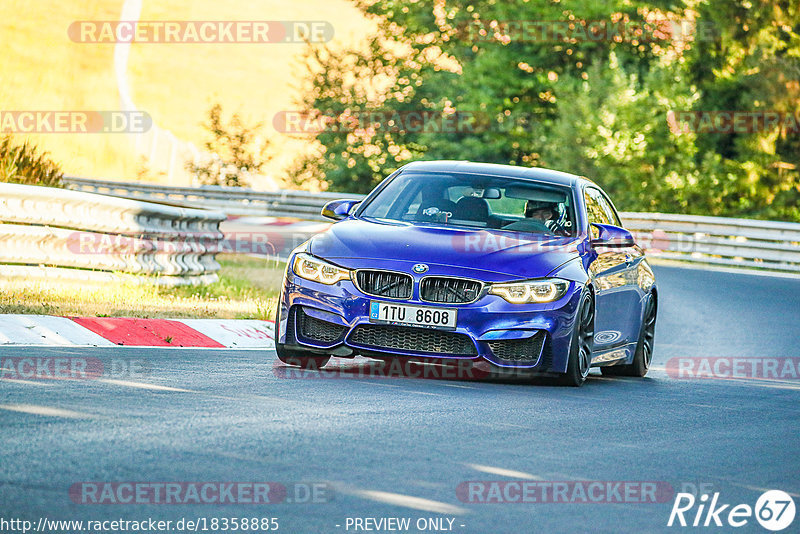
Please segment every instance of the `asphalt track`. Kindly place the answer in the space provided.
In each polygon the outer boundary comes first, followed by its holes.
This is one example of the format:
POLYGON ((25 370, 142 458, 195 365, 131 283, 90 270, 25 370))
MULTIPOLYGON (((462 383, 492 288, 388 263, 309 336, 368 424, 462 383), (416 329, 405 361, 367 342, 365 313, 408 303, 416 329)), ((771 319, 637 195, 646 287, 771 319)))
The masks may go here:
MULTIPOLYGON (((800 380, 718 379, 688 380, 670 377, 663 368, 674 357, 800 357, 800 280, 663 267, 657 269, 661 301, 653 368, 646 379, 606 378, 594 373, 582 389, 564 388, 545 383, 397 378, 359 378, 354 372, 339 378, 287 378, 273 351, 109 348, 0 348, 3 356, 99 358, 105 365, 139 363, 132 374, 122 369, 111 378, 88 380, 0 381, 0 518, 85 520, 276 517, 282 533, 354 532, 346 518, 410 518, 412 527, 419 518, 451 518, 453 532, 654 532, 699 529, 666 527, 673 499, 657 503, 464 503, 455 489, 464 481, 654 481, 678 491, 699 486, 720 494, 720 502, 753 505, 763 490, 780 489, 793 495, 800 508, 800 402, 800 380), (293 482, 326 484, 325 502, 254 504, 74 504, 69 495, 70 486, 85 481, 113 482, 226 481, 273 481, 294 489, 293 482)), ((765 532, 752 517, 744 528, 714 528, 710 531, 765 532)), ((799 517, 787 531, 798 532, 799 517)))

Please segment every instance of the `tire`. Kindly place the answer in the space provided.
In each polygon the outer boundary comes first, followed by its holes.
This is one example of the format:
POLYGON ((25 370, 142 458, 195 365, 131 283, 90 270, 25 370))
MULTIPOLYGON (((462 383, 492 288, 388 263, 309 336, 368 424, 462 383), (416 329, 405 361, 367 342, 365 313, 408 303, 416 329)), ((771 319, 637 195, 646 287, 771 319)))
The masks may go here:
POLYGON ((570 346, 570 351, 567 369, 566 373, 560 378, 560 384, 579 388, 585 381, 591 366, 591 355, 593 347, 595 312, 594 300, 591 291, 587 290, 583 293, 578 309, 576 323, 573 329, 573 337, 570 346))
POLYGON ((621 376, 644 377, 648 371, 652 360, 657 312, 657 304, 655 296, 651 294, 648 299, 645 305, 645 310, 633 362, 626 365, 617 365, 605 367, 601 367, 601 373, 606 376, 621 376))
POLYGON ((274 336, 275 340, 275 349, 278 359, 286 365, 296 366, 306 370, 318 370, 328 363, 330 356, 309 356, 307 352, 302 351, 287 349, 284 344, 276 342, 279 337, 280 311, 281 307, 279 301, 276 312, 275 331, 274 336))

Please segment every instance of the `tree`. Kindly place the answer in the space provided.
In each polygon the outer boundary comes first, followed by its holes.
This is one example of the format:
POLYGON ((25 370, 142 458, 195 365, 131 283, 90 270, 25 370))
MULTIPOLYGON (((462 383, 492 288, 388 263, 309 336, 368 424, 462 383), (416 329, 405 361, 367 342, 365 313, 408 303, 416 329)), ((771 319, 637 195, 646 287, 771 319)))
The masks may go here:
POLYGON ((364 192, 409 159, 465 159, 519 165, 541 165, 586 175, 607 188, 623 209, 800 219, 798 177, 800 134, 778 128, 732 134, 674 130, 669 112, 773 109, 799 116, 800 24, 797 4, 782 0, 687 0, 683 2, 614 0, 557 2, 485 1, 402 2, 397 0, 359 1, 359 7, 378 22, 378 31, 365 50, 310 49, 308 56, 310 86, 301 105, 307 113, 355 114, 374 110, 385 116, 413 111, 470 116, 473 128, 443 131, 411 131, 402 128, 326 129, 317 135, 321 151, 299 162, 297 179, 322 178, 331 189, 364 192))
POLYGON ((201 183, 210 185, 243 186, 249 185, 250 177, 259 173, 270 158, 265 156, 268 146, 265 142, 261 142, 255 137, 261 125, 246 126, 238 114, 234 114, 226 124, 222 116, 221 104, 216 104, 209 110, 208 121, 204 126, 212 136, 204 145, 209 154, 200 161, 187 162, 187 169, 194 174, 201 183))

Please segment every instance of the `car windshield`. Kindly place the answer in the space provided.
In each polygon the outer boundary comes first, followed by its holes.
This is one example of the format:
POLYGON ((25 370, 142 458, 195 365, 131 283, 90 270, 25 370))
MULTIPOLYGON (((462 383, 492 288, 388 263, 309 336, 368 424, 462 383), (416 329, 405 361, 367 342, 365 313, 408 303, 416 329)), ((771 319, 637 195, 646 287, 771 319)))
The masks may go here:
POLYGON ((499 230, 561 236, 574 236, 576 227, 571 190, 565 187, 506 177, 451 173, 423 173, 405 172, 396 176, 362 207, 358 214, 362 218, 384 221, 397 221, 418 224, 499 230))

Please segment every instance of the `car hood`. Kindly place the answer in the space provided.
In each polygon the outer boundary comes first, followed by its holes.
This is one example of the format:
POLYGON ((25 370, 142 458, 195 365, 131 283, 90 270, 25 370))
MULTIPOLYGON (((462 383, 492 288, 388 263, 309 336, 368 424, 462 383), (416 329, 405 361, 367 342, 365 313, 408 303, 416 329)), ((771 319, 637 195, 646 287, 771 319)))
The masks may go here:
POLYGON ((375 222, 352 218, 337 223, 311 240, 309 249, 312 254, 350 268, 389 268, 392 263, 422 263, 504 275, 502 279, 521 279, 545 276, 564 263, 578 256, 578 239, 484 229, 470 229, 389 222, 375 222))

